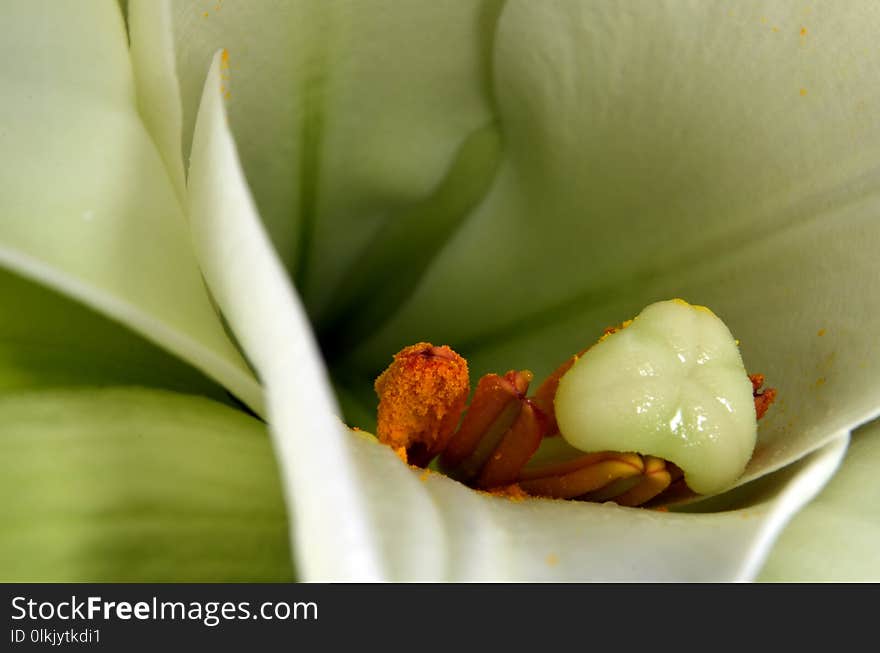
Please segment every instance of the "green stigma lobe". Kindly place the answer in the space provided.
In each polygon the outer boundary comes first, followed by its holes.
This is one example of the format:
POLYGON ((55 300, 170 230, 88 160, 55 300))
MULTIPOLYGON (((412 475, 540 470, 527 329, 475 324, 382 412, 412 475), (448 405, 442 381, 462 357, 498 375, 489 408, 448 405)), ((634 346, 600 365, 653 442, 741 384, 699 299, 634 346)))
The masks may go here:
POLYGON ((610 451, 631 452, 660 457, 681 467, 689 488, 700 494, 716 493, 732 485, 743 472, 755 446, 757 425, 751 385, 735 340, 724 323, 711 310, 677 299, 651 304, 626 328, 608 336, 587 351, 561 380, 555 400, 556 415, 561 434, 569 444, 584 452, 610 451))

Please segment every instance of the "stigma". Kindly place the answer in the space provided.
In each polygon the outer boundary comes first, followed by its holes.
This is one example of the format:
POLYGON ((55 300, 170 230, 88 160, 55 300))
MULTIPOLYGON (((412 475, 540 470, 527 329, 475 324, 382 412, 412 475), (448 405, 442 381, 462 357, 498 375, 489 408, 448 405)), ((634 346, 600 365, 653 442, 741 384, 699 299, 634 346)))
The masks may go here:
POLYGON ((466 361, 449 347, 421 343, 402 349, 374 384, 379 398, 377 435, 380 441, 396 450, 403 459, 418 468, 432 464, 451 477, 474 488, 504 494, 619 503, 625 506, 661 505, 699 494, 714 494, 731 486, 744 470, 754 450, 758 423, 776 398, 776 389, 764 387, 764 375, 746 373, 735 338, 711 310, 678 299, 649 305, 635 318, 605 329, 595 344, 568 358, 530 394, 533 376, 527 369, 482 376, 468 405, 470 386, 466 361))

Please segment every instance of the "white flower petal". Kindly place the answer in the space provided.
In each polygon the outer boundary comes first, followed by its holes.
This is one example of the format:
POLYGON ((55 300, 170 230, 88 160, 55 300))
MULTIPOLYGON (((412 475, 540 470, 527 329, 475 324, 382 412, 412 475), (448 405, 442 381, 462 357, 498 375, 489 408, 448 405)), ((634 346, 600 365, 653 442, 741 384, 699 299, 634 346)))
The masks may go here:
POLYGON ((803 509, 783 532, 761 573, 760 580, 794 582, 820 582, 824 581, 847 582, 880 582, 880 556, 877 551, 880 540, 880 486, 877 482, 877 467, 880 462, 880 422, 874 422, 853 433, 851 445, 841 468, 816 499, 803 509))
POLYGON ((460 150, 470 135, 495 122, 488 83, 492 33, 501 3, 497 0, 454 2, 380 0, 333 2, 225 2, 188 0, 173 2, 172 17, 184 111, 184 135, 194 123, 207 65, 217 48, 226 48, 230 54, 228 108, 242 163, 264 222, 283 261, 291 270, 313 316, 323 316, 331 299, 339 299, 341 279, 386 221, 421 218, 412 208, 432 195, 450 168, 458 166, 460 150))
POLYGON ((219 381, 258 411, 262 400, 259 385, 226 334, 206 292, 188 237, 186 221, 172 182, 138 114, 123 22, 117 3, 11 0, 0 7, 0 74, 5 96, 0 109, 0 263, 76 298, 122 322, 186 360, 219 381))
POLYGON ((753 500, 733 510, 702 514, 664 513, 637 508, 621 508, 616 505, 534 499, 516 501, 476 492, 444 476, 407 468, 390 449, 363 435, 353 442, 360 464, 368 471, 362 491, 369 497, 376 531, 381 535, 381 549, 395 580, 456 581, 604 581, 608 582, 741 581, 754 579, 779 532, 792 515, 815 495, 835 471, 846 450, 847 438, 844 432, 818 452, 798 463, 777 481, 767 484, 753 500))
POLYGON ((337 416, 338 412, 307 318, 264 231, 240 167, 227 120, 221 91, 224 56, 217 52, 209 73, 195 131, 188 181, 189 212, 198 254, 213 294, 265 384, 270 421, 284 477, 287 500, 292 513, 293 541, 303 579, 377 580, 386 576, 380 567, 367 503, 360 489, 363 480, 343 434, 347 432, 337 416))
POLYGON ((141 388, 65 389, 13 393, 0 397, 0 496, 0 582, 191 582, 276 581, 292 579, 285 515, 277 468, 263 423, 236 410, 203 398, 141 388))
POLYGON ((580 503, 531 500, 519 503, 475 492, 447 478, 409 469, 391 451, 366 435, 348 432, 333 415, 335 406, 305 318, 263 231, 239 167, 220 92, 222 56, 217 55, 209 75, 195 135, 189 182, 191 217, 206 275, 227 318, 267 384, 270 417, 294 515, 296 548, 303 577, 308 580, 649 580, 741 580, 753 578, 775 536, 789 517, 819 490, 833 472, 846 449, 846 433, 792 469, 745 509, 714 514, 674 514, 580 503))
POLYGON ((501 18, 496 51, 495 84, 505 139, 505 159, 491 192, 431 269, 411 301, 347 364, 369 378, 402 343, 423 340, 451 344, 470 360, 475 374, 515 367, 532 369, 538 378, 600 336, 603 328, 629 318, 651 302, 677 296, 711 307, 741 340, 746 367, 780 389, 780 402, 761 426, 759 449, 745 479, 776 469, 880 412, 880 353, 874 334, 880 332, 880 281, 876 253, 880 244, 880 122, 872 118, 880 108, 880 51, 875 45, 880 5, 866 0, 846 6, 820 5, 806 13, 801 3, 787 0, 773 3, 650 2, 634 8, 622 3, 509 2, 501 18))
POLYGON ((56 387, 126 385, 146 386, 204 395, 220 401, 229 401, 226 391, 177 358, 147 341, 123 326, 41 285, 0 269, 0 293, 4 306, 13 306, 15 310, 0 310, 0 395, 56 387))
POLYGON ((137 87, 138 107, 145 125, 152 135, 181 201, 185 199, 185 179, 182 144, 182 127, 183 113, 174 57, 175 52, 172 34, 170 5, 167 0, 131 0, 128 9, 128 21, 130 40, 130 55, 137 87))

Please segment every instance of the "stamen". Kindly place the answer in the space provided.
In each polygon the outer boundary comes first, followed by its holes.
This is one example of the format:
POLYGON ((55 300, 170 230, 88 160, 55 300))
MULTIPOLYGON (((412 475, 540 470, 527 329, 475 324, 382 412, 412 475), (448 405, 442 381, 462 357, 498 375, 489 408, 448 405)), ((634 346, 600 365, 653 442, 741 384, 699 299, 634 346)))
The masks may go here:
POLYGON ((679 479, 682 475, 681 470, 660 458, 649 456, 641 457, 637 454, 623 454, 615 452, 600 452, 579 457, 572 460, 524 469, 519 478, 520 487, 532 494, 556 498, 573 498, 596 502, 613 501, 624 506, 635 506, 642 505, 655 498, 669 488, 674 476, 679 479))
POLYGON ((757 419, 761 419, 766 413, 769 408, 775 401, 778 391, 774 388, 767 388, 759 392, 765 381, 764 375, 760 374, 753 374, 748 376, 752 383, 756 415, 757 419))
POLYGON ((523 469, 518 478, 522 481, 526 481, 553 476, 562 476, 606 460, 610 456, 616 455, 615 452, 596 452, 598 453, 586 454, 567 460, 536 466, 528 466, 523 469))
POLYGON ((423 466, 445 448, 459 421, 470 391, 467 362, 447 346, 436 347, 428 343, 418 343, 397 353, 392 363, 376 380, 375 389, 379 397, 377 433, 379 440, 397 450, 404 448, 409 464, 423 466))
POLYGON ((523 400, 517 420, 504 436, 501 442, 490 457, 483 468, 477 481, 477 486, 481 488, 492 488, 514 483, 520 471, 537 450, 546 430, 547 418, 530 400, 523 400))
POLYGON ((674 464, 667 462, 666 466, 670 476, 670 484, 664 491, 656 496, 652 502, 652 507, 661 504, 667 505, 684 502, 699 496, 689 488, 684 478, 684 474, 682 470, 674 464))
POLYGON ((525 395, 532 377, 531 373, 510 371, 503 377, 493 374, 486 375, 479 380, 472 402, 463 419, 461 426, 451 439, 442 455, 441 463, 444 468, 451 470, 461 467, 463 476, 469 478, 475 476, 485 461, 517 418, 520 409, 519 402, 525 395), (482 442, 486 451, 478 451, 482 442))
POLYGON ((559 430, 555 415, 554 401, 560 380, 565 373, 569 371, 579 358, 587 350, 583 350, 578 354, 573 356, 557 368, 540 386, 533 399, 536 404, 548 418, 547 432, 547 436, 554 436, 559 434, 559 430))
POLYGON ((644 472, 639 483, 627 491, 614 497, 614 501, 622 506, 638 506, 646 503, 660 494, 668 488, 671 483, 671 476, 663 460, 655 457, 648 456, 644 458, 645 466, 644 472))
POLYGON ((578 497, 578 500, 601 503, 609 501, 616 501, 619 496, 627 492, 638 485, 641 482, 642 476, 634 476, 632 477, 624 478, 613 481, 601 489, 594 491, 578 497))
POLYGON ((566 499, 578 497, 602 488, 615 481, 640 475, 644 472, 644 465, 641 457, 636 454, 626 453, 602 452, 595 461, 577 470, 565 474, 549 476, 527 480, 521 480, 519 484, 527 493, 538 496, 566 499))
POLYGON ((503 378, 491 373, 480 379, 472 402, 459 429, 451 439, 441 457, 441 467, 451 476, 480 488, 489 489, 513 483, 522 468, 536 451, 546 431, 547 418, 531 401, 524 398, 533 375, 527 371, 509 371, 503 378))

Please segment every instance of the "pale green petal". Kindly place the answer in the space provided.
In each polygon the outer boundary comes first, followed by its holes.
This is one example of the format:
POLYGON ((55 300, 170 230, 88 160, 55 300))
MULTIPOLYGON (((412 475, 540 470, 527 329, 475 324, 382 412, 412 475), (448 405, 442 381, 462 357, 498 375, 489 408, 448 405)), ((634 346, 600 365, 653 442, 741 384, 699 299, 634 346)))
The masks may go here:
POLYGON ((375 528, 381 535, 380 545, 393 579, 436 581, 628 581, 651 582, 686 581, 742 581, 754 578, 780 530, 792 515, 816 494, 834 472, 846 449, 847 435, 841 434, 823 449, 796 464, 732 510, 701 514, 667 513, 602 504, 534 499, 516 501, 476 492, 444 476, 407 468, 391 450, 365 435, 355 436, 354 448, 369 480, 362 488, 370 501, 375 528))
POLYGON ((173 182, 138 114, 124 26, 117 2, 96 2, 12 0, 0 6, 0 77, 5 95, 0 110, 0 264, 49 285, 118 320, 185 359, 225 386, 258 411, 262 397, 258 384, 226 334, 206 292, 191 246, 186 220, 175 193, 173 182))
POLYGON ((233 329, 266 381, 269 413, 297 527, 294 540, 302 576, 309 580, 734 580, 752 579, 785 521, 823 486, 844 453, 847 439, 844 433, 822 450, 790 469, 739 510, 714 514, 675 514, 582 503, 539 500, 516 502, 479 493, 445 477, 408 468, 392 451, 369 436, 345 430, 333 415, 335 406, 305 320, 259 222, 236 158, 221 99, 221 56, 217 54, 208 80, 196 130, 189 181, 190 209, 199 252, 208 280, 233 329))
POLYGON ((189 212, 197 250, 207 281, 225 316, 265 383, 269 415, 287 497, 297 527, 292 534, 299 567, 305 580, 377 580, 388 576, 377 565, 376 533, 369 521, 369 507, 362 494, 360 474, 344 436, 347 430, 339 420, 332 392, 304 312, 289 283, 287 274, 264 231, 239 164, 223 105, 222 54, 216 54, 207 80, 195 132, 188 180, 189 212))
POLYGON ((175 73, 174 46, 170 21, 170 6, 166 0, 133 0, 128 9, 128 22, 130 41, 130 53, 137 90, 138 108, 145 125, 153 137, 180 200, 185 200, 185 178, 182 145, 182 110, 179 83, 175 73))
POLYGON ((880 388, 880 280, 876 253, 880 247, 880 123, 875 118, 880 107, 880 51, 875 44, 880 5, 870 0, 805 8, 801 2, 651 2, 638 4, 553 1, 507 3, 496 40, 495 85, 505 143, 504 161, 489 194, 427 274, 418 291, 384 329, 340 368, 361 370, 358 382, 367 397, 370 379, 402 345, 421 340, 452 344, 471 360, 473 373, 531 368, 539 378, 601 335, 602 329, 631 317, 652 301, 678 296, 711 307, 740 339, 747 369, 764 374, 780 391, 780 403, 761 426, 759 447, 746 479, 775 469, 878 413, 880 388))
POLYGON ((865 581, 880 582, 880 486, 877 482, 877 468, 880 463, 880 422, 874 422, 853 433, 850 448, 840 470, 812 503, 799 513, 783 532, 758 579, 768 581, 856 582, 865 581))
POLYGON ((0 397, 0 496, 0 579, 5 581, 244 581, 291 580, 292 573, 286 536, 287 525, 275 461, 264 426, 252 417, 205 399, 145 389, 87 389, 34 392, 0 397))
MULTIPOLYGON (((226 2, 174 1, 172 16, 184 113, 184 134, 190 133, 209 61, 217 49, 227 48, 230 63, 227 86, 229 114, 244 168, 260 212, 283 261, 292 270, 312 316, 341 319, 356 298, 337 294, 378 266, 391 264, 387 256, 370 257, 379 230, 395 222, 403 234, 419 235, 421 222, 447 220, 440 236, 421 250, 427 258, 485 191, 484 170, 494 170, 498 145, 489 86, 491 46, 501 1, 436 2, 432 0, 364 0, 285 2, 226 2), (447 175, 467 178, 447 188, 442 182, 447 175), (468 147, 471 136, 479 142, 468 147)), ((394 282, 398 270, 384 267, 382 272, 394 282)), ((384 286, 372 280, 373 293, 385 293, 384 286)))
POLYGON ((140 385, 205 395, 215 399, 229 401, 224 390, 178 359, 126 329, 80 304, 42 286, 0 269, 0 297, 4 306, 13 310, 0 310, 0 394, 54 387, 85 386, 140 385))

